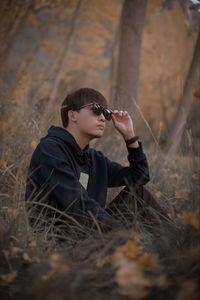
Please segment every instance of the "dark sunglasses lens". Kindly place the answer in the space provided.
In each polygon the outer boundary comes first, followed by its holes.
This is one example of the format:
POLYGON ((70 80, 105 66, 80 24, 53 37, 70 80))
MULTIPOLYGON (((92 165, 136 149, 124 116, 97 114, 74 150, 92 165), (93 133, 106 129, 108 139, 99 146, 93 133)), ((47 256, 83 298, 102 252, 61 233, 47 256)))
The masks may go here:
POLYGON ((92 110, 93 108, 93 112, 97 115, 101 115, 102 111, 102 107, 100 105, 96 104, 94 104, 92 110))
POLYGON ((112 112, 108 109, 104 109, 103 112, 104 116, 106 120, 111 120, 111 116, 112 112))
POLYGON ((108 109, 106 109, 103 107, 97 104, 94 104, 92 109, 95 114, 97 115, 101 115, 103 113, 104 116, 106 120, 111 120, 111 116, 112 112, 108 109))

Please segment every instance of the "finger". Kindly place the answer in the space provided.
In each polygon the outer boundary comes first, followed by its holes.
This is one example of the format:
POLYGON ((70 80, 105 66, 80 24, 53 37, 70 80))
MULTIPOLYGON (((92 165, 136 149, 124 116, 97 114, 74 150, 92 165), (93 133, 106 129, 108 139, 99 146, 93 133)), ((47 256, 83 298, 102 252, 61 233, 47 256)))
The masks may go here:
POLYGON ((113 115, 116 117, 121 117, 122 115, 122 111, 115 110, 114 112, 113 110, 113 115))
POLYGON ((128 116, 128 112, 127 111, 123 111, 122 115, 123 117, 127 117, 128 116))
POLYGON ((113 114, 116 114, 120 111, 117 110, 112 111, 113 114))
POLYGON ((125 117, 129 117, 129 113, 126 111, 125 110, 124 115, 125 117))

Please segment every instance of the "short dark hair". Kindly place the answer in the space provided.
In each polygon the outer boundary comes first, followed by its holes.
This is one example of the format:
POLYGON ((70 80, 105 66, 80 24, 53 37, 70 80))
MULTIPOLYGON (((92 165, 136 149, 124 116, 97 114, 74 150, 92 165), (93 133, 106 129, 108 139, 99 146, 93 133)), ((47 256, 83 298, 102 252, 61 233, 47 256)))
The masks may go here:
POLYGON ((63 126, 65 129, 68 125, 68 111, 72 109, 76 109, 85 104, 92 102, 97 103, 107 108, 107 102, 104 96, 99 92, 91 88, 82 88, 80 89, 75 91, 70 94, 67 95, 62 104, 61 109, 61 117, 63 126))

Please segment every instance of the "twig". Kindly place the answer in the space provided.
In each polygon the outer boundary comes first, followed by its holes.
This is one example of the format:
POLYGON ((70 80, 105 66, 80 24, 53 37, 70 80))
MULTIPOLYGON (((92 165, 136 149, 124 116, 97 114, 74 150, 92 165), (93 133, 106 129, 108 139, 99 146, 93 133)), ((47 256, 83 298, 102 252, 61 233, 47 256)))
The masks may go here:
POLYGON ((34 204, 46 207, 51 209, 60 214, 61 214, 73 222, 77 224, 75 225, 78 225, 82 230, 83 228, 79 222, 77 221, 72 217, 68 215, 62 211, 56 208, 45 203, 43 203, 35 201, 26 201, 26 203, 30 204, 34 204))
POLYGON ((146 125, 150 132, 152 137, 153 137, 153 139, 159 150, 161 151, 161 149, 158 142, 157 141, 156 137, 155 137, 151 128, 147 120, 146 120, 142 111, 138 104, 136 102, 133 96, 132 95, 132 99, 135 104, 135 105, 139 112, 146 125))
POLYGON ((91 217, 97 227, 97 229, 102 240, 104 243, 104 239, 102 231, 96 219, 92 213, 92 212, 88 210, 88 213, 91 217))

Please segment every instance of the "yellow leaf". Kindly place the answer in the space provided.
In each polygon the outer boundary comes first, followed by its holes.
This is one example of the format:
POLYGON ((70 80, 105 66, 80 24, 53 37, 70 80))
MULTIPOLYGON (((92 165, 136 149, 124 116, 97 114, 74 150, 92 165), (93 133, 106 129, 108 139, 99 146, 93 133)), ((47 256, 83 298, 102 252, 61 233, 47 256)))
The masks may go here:
POLYGON ((8 208, 7 213, 7 214, 11 221, 12 220, 17 220, 15 219, 19 216, 19 212, 20 213, 18 208, 14 209, 15 208, 8 208))
POLYGON ((32 237, 29 239, 28 246, 30 248, 35 249, 37 245, 36 241, 34 237, 32 237))
POLYGON ((0 159, 0 167, 6 168, 7 164, 7 161, 3 159, 0 159))
POLYGON ((28 20, 30 23, 34 28, 38 28, 40 23, 39 22, 35 15, 32 13, 30 13, 28 19, 28 20))
POLYGON ((151 270, 155 268, 157 264, 157 256, 153 255, 146 254, 142 254, 142 248, 137 245, 136 243, 129 239, 125 244, 115 250, 115 252, 110 256, 112 264, 116 271, 115 279, 118 284, 121 288, 120 293, 124 295, 129 296, 133 299, 137 300, 138 299, 142 299, 147 293, 149 288, 154 285, 154 281, 146 277, 145 272, 151 270))
POLYGON ((124 261, 130 261, 137 257, 141 252, 141 250, 132 240, 128 240, 125 244, 120 247, 116 249, 112 256, 111 257, 112 263, 116 268, 120 263, 120 259, 121 261, 122 265, 124 261))
POLYGON ((183 190, 178 190, 177 192, 176 190, 175 197, 178 198, 187 198, 188 196, 188 192, 183 190))
POLYGON ((70 265, 71 267, 70 263, 69 263, 63 258, 61 254, 55 253, 53 254, 49 257, 49 263, 52 268, 53 270, 54 268, 54 271, 58 273, 63 274, 69 271, 70 269, 70 265))
POLYGON ((16 277, 17 275, 17 271, 15 270, 7 274, 3 274, 1 275, 1 279, 7 283, 11 283, 16 277))
POLYGON ((184 189, 189 189, 188 183, 186 182, 184 182, 183 185, 184 189))
POLYGON ((197 181, 199 181, 200 179, 200 175, 198 173, 194 173, 192 176, 193 179, 197 181))
POLYGON ((164 274, 159 276, 156 278, 156 285, 160 287, 167 287, 169 284, 169 282, 164 274))
POLYGON ((192 213, 187 213, 184 217, 184 219, 185 223, 195 228, 196 229, 200 229, 200 221, 198 216, 196 215, 198 214, 192 213))
POLYGON ((158 190, 155 194, 156 197, 159 198, 161 197, 162 193, 159 191, 158 190))
POLYGON ((28 262, 32 261, 31 260, 28 254, 29 253, 24 252, 26 253, 23 253, 23 259, 28 262))
POLYGON ((176 173, 173 174, 168 177, 172 178, 176 178, 177 180, 180 179, 180 175, 176 173))
POLYGON ((36 263, 40 263, 40 261, 41 261, 39 257, 34 257, 33 259, 36 263))
POLYGON ((97 261, 96 266, 100 268, 110 261, 110 256, 105 256, 105 257, 97 261))
POLYGON ((9 124, 3 121, 1 122, 0 123, 0 128, 2 131, 7 129, 8 125, 9 124))
POLYGON ((120 293, 124 295, 131 296, 133 300, 134 299, 142 299, 147 293, 147 289, 151 287, 154 283, 149 279, 145 277, 143 272, 142 272, 140 267, 138 263, 134 262, 129 262, 124 266, 117 271, 115 279, 116 281, 122 289, 120 293))
POLYGON ((151 187, 156 190, 158 189, 158 184, 151 183, 151 187))
POLYGON ((36 141, 33 140, 31 143, 31 148, 34 150, 35 149, 37 145, 36 141))
POLYGON ((52 254, 49 258, 49 263, 54 270, 55 268, 59 267, 62 261, 62 256, 60 254, 56 253, 54 254, 52 254))
POLYGON ((142 269, 147 270, 151 270, 155 269, 155 268, 157 264, 157 256, 148 254, 146 253, 145 253, 137 259, 137 261, 140 265, 142 269))
POLYGON ((17 247, 13 247, 15 246, 11 247, 11 253, 13 257, 15 257, 19 254, 23 252, 23 250, 17 247))
POLYGON ((3 249, 2 248, 2 253, 3 253, 7 261, 8 261, 8 258, 10 254, 9 250, 3 249))

